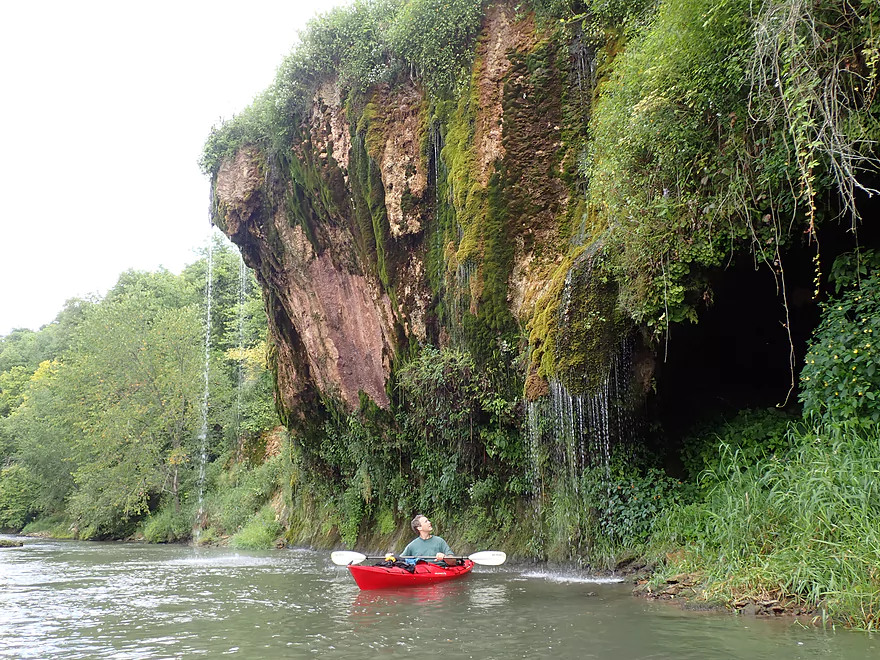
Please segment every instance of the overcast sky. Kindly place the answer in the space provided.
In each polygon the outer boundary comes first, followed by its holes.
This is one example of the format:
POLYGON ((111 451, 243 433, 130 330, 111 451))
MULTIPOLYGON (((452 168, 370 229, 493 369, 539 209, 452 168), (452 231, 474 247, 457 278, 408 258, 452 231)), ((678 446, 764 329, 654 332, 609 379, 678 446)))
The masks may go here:
POLYGON ((106 292, 125 269, 157 270, 161 265, 176 273, 198 258, 194 251, 206 245, 209 232, 209 185, 196 164, 211 126, 239 112, 273 81, 275 72, 309 18, 345 2, 341 0, 246 0, 156 0, 146 3, 89 0, 5 3, 0 7, 0 129, 3 135, 0 175, 0 336, 19 326, 34 329, 52 321, 68 298, 106 292))

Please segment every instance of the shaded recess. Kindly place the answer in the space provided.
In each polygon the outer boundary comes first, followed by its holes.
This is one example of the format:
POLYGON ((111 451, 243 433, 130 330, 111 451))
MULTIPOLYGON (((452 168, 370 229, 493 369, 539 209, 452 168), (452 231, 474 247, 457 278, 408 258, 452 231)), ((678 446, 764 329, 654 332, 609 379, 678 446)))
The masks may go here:
MULTIPOLYGON (((782 406, 793 411, 798 409, 798 389, 791 390, 792 376, 789 359, 792 344, 794 349, 795 385, 813 331, 820 319, 820 304, 835 293, 827 278, 835 258, 860 246, 864 249, 880 249, 880 228, 876 219, 880 211, 880 197, 860 195, 859 211, 863 219, 856 233, 852 233, 849 219, 825 221, 818 234, 821 260, 821 286, 818 298, 814 298, 816 243, 801 239, 788 248, 783 257, 789 316, 791 324, 791 346, 785 329, 786 313, 782 296, 777 293, 777 281, 768 265, 756 262, 751 254, 742 252, 730 266, 710 274, 710 304, 700 314, 699 324, 672 325, 668 342, 657 347, 656 393, 649 402, 649 416, 660 422, 666 442, 676 447, 680 438, 699 421, 720 416, 733 417, 740 409, 782 406)), ((879 181, 873 180, 867 184, 875 188, 879 181)))

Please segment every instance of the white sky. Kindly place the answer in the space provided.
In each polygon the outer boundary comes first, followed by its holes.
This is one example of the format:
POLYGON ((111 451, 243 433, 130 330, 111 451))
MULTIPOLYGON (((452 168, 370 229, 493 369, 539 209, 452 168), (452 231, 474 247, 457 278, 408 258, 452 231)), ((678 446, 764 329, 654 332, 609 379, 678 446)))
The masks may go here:
POLYGON ((344 2, 340 0, 234 0, 154 0, 136 3, 117 0, 7 1, 0 6, 0 124, 3 152, 0 156, 0 336, 19 326, 34 329, 52 321, 68 298, 106 292, 125 269, 155 270, 163 266, 176 273, 197 258, 194 250, 205 246, 209 232, 209 185, 196 164, 212 125, 239 112, 274 80, 275 71, 309 18, 344 2))

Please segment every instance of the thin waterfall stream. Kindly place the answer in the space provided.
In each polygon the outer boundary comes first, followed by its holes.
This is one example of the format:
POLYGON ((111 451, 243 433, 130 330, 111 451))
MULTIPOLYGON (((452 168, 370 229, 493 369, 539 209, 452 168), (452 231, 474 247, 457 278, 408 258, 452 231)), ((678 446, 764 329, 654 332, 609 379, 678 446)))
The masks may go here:
POLYGON ((236 437, 241 438, 242 406, 242 393, 244 378, 245 346, 245 332, 244 328, 245 318, 245 303, 247 292, 247 268, 242 255, 239 252, 238 295, 238 344, 237 367, 236 412, 236 437))
MULTIPOLYGON (((559 335, 555 341, 559 362, 564 360, 565 351, 592 346, 591 361, 549 379, 546 395, 527 403, 525 424, 530 460, 529 470, 536 516, 541 517, 547 493, 557 493, 557 501, 565 502, 565 515, 575 529, 587 529, 596 514, 610 520, 614 514, 612 510, 612 451, 615 446, 633 444, 637 439, 638 427, 634 411, 633 385, 635 338, 628 332, 620 333, 613 323, 611 313, 601 307, 603 290, 591 280, 592 264, 597 251, 595 247, 576 260, 567 274, 558 310, 559 335)), ((581 552, 580 539, 572 541, 572 556, 581 552)))
POLYGON ((204 386, 201 407, 201 423, 198 437, 199 445, 198 509, 193 531, 193 540, 198 545, 204 520, 204 497, 207 454, 208 410, 210 387, 210 374, 211 322, 213 291, 213 243, 211 234, 208 241, 207 273, 206 281, 204 364, 203 370, 204 386))

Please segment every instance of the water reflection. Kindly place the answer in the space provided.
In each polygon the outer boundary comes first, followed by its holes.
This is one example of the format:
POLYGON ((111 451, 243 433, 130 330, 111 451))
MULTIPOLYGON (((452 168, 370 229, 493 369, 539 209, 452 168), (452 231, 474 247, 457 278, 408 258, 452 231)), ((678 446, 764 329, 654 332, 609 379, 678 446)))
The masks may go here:
POLYGON ((490 584, 481 584, 472 588, 469 593, 470 602, 473 607, 483 609, 501 607, 507 604, 509 598, 507 585, 503 584, 490 584))

